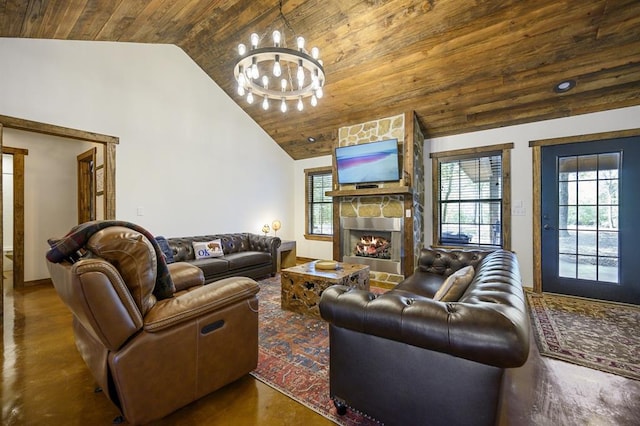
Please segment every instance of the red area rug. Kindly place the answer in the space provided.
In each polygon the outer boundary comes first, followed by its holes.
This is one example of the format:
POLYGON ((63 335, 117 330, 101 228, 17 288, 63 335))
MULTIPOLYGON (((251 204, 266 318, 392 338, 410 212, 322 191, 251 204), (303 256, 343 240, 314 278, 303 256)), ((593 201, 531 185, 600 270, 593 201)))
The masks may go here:
POLYGON ((615 374, 640 381, 640 337, 638 333, 640 321, 640 307, 545 293, 541 294, 526 291, 535 337, 541 354, 591 368, 615 374))
POLYGON ((373 425, 378 423, 350 409, 344 416, 337 415, 335 407, 329 396, 329 347, 328 324, 322 320, 283 310, 280 306, 280 275, 276 277, 260 281, 259 304, 259 356, 258 367, 251 374, 259 380, 340 425, 373 425))

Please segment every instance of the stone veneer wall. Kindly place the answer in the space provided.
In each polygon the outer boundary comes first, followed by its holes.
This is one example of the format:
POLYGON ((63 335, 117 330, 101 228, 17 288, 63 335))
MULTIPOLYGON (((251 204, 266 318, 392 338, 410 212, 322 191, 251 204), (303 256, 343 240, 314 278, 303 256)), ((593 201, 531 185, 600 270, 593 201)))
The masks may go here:
MULTIPOLYGON (((339 128, 339 146, 355 145, 370 142, 388 139, 398 139, 399 146, 404 152, 405 114, 394 116, 346 127, 339 128)), ((392 195, 388 196, 365 196, 341 197, 339 203, 341 217, 361 217, 374 218, 378 217, 393 218, 404 217, 404 204, 402 195, 392 195)), ((371 280, 373 285, 378 284, 386 287, 393 286, 402 280, 405 276, 371 271, 371 280)), ((403 183, 390 182, 383 185, 386 187, 399 186, 403 183)), ((356 185, 342 185, 340 189, 353 189, 356 185)), ((405 174, 401 170, 401 175, 405 174)))
POLYGON ((413 154, 413 176, 414 182, 412 183, 413 191, 413 204, 414 258, 414 267, 418 267, 418 260, 420 256, 420 252, 424 245, 425 236, 424 229, 425 188, 424 153, 424 137, 416 117, 414 115, 413 154))

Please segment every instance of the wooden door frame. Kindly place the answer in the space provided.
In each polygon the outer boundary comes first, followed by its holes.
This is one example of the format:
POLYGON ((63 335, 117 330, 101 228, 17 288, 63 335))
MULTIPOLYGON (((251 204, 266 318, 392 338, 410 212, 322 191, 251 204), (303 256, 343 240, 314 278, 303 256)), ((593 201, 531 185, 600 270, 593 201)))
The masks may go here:
POLYGON ((541 197, 542 193, 541 182, 542 155, 541 148, 547 146, 565 144, 590 142, 600 140, 639 136, 640 134, 640 128, 634 129, 606 132, 565 137, 530 141, 528 146, 532 148, 533 192, 533 216, 532 220, 533 242, 533 291, 537 293, 542 293, 542 261, 541 242, 542 238, 541 231, 541 197))
MULTIPOLYGON (((25 161, 24 157, 29 154, 27 149, 15 148, 2 146, 1 152, 4 154, 12 155, 13 159, 13 174, 14 178, 13 187, 13 235, 13 276, 14 288, 24 287, 24 167, 25 161)), ((2 235, 4 235, 4 229, 2 229, 2 235)))
MULTIPOLYGON (((104 185, 104 219, 115 219, 115 204, 116 188, 115 183, 116 161, 116 148, 120 138, 112 136, 38 122, 8 116, 0 115, 0 150, 4 151, 2 136, 2 127, 80 141, 96 143, 103 145, 104 185)), ((24 251, 21 260, 17 259, 15 253, 16 247, 14 238, 14 287, 24 286, 24 251), (20 280, 18 284, 16 278, 20 280)), ((24 244, 24 198, 20 204, 14 202, 14 221, 21 217, 22 221, 22 244, 24 244), (18 213, 15 208, 21 208, 18 213)), ((3 219, 1 197, 0 198, 0 250, 2 250, 2 223, 3 219)), ((0 296, 0 313, 3 309, 3 292, 0 296)), ((0 276, 0 291, 3 291, 3 278, 0 276)), ((24 172, 22 172, 22 188, 24 188, 24 172)), ((24 160, 19 166, 24 170, 24 160)), ((0 183, 0 196, 2 193, 2 188, 0 183)), ((0 259, 0 267, 2 267, 2 259, 0 259)), ((23 159, 25 155, 19 157, 23 159)), ((16 160, 14 155, 14 165, 16 160)), ((2 171, 0 164, 0 172, 2 171)), ((14 230, 16 225, 15 221, 14 230)))
POLYGON ((96 216, 96 172, 95 174, 96 166, 97 148, 94 147, 82 153, 77 156, 77 177, 78 183, 77 190, 78 212, 78 224, 91 220, 95 220, 96 216), (89 215, 88 219, 85 217, 88 209, 89 215), (87 210, 87 203, 89 205, 87 210))

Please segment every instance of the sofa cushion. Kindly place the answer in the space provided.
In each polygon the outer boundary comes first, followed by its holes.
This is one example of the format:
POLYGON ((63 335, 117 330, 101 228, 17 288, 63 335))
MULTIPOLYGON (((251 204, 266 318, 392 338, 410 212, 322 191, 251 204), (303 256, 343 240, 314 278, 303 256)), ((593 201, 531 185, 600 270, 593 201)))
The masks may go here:
POLYGON ((226 255, 225 258, 229 263, 229 268, 233 270, 245 268, 250 267, 257 265, 271 263, 272 261, 271 255, 269 253, 252 251, 246 251, 244 252, 239 252, 226 255))
POLYGON ((220 257, 224 255, 222 250, 222 246, 219 239, 206 242, 194 242, 192 243, 194 251, 195 257, 197 259, 209 258, 216 257, 220 257))
POLYGON ((474 267, 470 265, 456 271, 447 278, 433 297, 434 300, 447 302, 458 301, 461 296, 462 296, 473 279, 475 272, 474 267))
POLYGON ((206 281, 209 278, 222 273, 226 273, 230 268, 229 263, 224 256, 217 258, 209 258, 197 259, 189 261, 189 263, 201 269, 203 273, 206 281))

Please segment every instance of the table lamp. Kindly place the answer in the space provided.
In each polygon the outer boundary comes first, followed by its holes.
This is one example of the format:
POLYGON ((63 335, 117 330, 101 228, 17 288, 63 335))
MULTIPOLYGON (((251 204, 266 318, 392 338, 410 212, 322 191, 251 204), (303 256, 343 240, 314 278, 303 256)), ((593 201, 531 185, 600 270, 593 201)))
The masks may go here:
POLYGON ((274 220, 271 226, 274 231, 274 236, 277 236, 277 232, 280 228, 281 230, 281 222, 278 220, 274 220))

